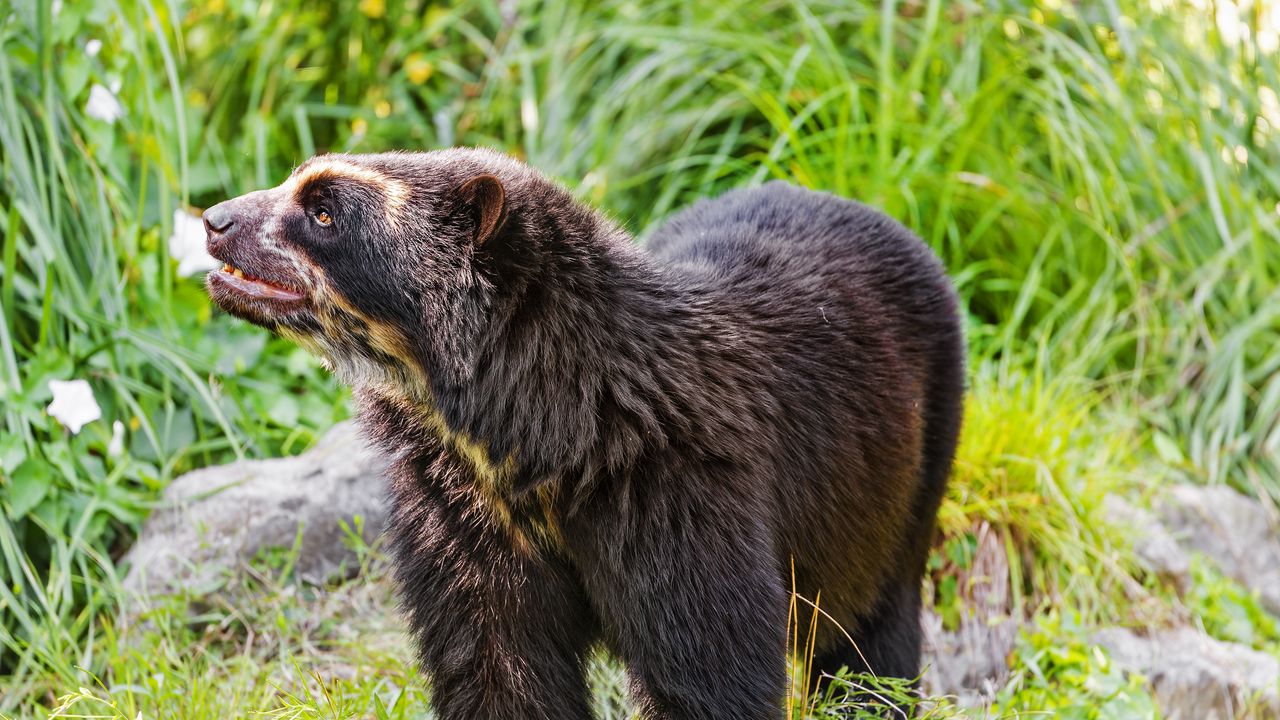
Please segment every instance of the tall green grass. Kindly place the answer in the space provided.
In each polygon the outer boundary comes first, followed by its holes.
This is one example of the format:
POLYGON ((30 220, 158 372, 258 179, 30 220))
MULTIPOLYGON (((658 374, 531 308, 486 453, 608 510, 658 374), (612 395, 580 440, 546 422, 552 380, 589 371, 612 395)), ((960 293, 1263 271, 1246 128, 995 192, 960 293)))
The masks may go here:
POLYGON ((66 4, 56 16, 49 2, 20 4, 0 14, 0 145, 3 272, 0 276, 0 389, 3 393, 3 434, 0 438, 0 498, 5 506, 0 531, 0 670, 6 677, 0 712, 36 688, 33 674, 52 669, 67 678, 101 661, 95 654, 100 615, 115 599, 113 560, 127 545, 157 492, 175 472, 217 460, 296 447, 344 411, 340 397, 309 362, 298 362, 282 344, 264 353, 264 340, 211 316, 198 283, 177 277, 164 249, 173 211, 185 205, 190 148, 178 69, 179 32, 166 6, 140 2, 66 4), (50 400, 49 380, 88 379, 104 417, 73 436, 44 412, 50 400), (117 85, 125 113, 115 124, 89 117, 84 112, 92 87, 117 85), (304 391, 290 417, 279 417, 279 398, 304 391), (101 54, 93 58, 83 48, 90 38, 104 42, 101 54), (121 453, 110 452, 114 423, 120 423, 121 453))
POLYGON ((50 687, 104 666, 101 619, 114 602, 114 563, 161 488, 176 472, 227 458, 297 451, 346 410, 343 396, 301 351, 213 315, 196 279, 178 277, 165 249, 173 212, 274 183, 311 153, 486 143, 525 158, 644 236, 666 214, 700 197, 776 177, 867 201, 902 219, 943 255, 964 298, 977 383, 958 483, 943 520, 954 534, 981 519, 1007 534, 1029 608, 1051 601, 1083 605, 1096 617, 1117 615, 1116 594, 1071 583, 1081 568, 1123 580, 1108 534, 1089 529, 1100 496, 1136 482, 1219 481, 1280 500, 1280 150, 1280 61, 1262 53, 1258 12, 1246 39, 1232 40, 1188 2, 1015 0, 993 2, 780 0, 705 3, 554 0, 540 2, 365 0, 359 3, 121 0, 102 3, 38 0, 0 9, 0 315, 0 391, 4 399, 0 460, 0 685, 0 713, 50 700, 50 687), (45 413, 49 379, 89 379, 104 416, 73 437, 45 413), (116 88, 125 115, 113 124, 86 117, 84 107, 94 84, 116 88), (115 420, 124 427, 124 453, 108 452, 115 420))

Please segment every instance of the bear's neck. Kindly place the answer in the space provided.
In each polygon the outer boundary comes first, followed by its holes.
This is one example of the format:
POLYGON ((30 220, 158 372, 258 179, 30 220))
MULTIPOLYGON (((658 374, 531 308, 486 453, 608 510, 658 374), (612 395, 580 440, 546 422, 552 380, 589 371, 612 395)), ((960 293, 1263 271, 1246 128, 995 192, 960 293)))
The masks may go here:
POLYGON ((660 266, 623 233, 602 223, 599 230, 546 254, 537 272, 528 277, 519 296, 496 312, 480 345, 471 377, 461 383, 435 386, 434 409, 447 437, 462 438, 471 457, 480 448, 492 468, 509 468, 511 489, 516 493, 549 483, 576 484, 624 474, 648 454, 663 452, 677 442, 695 451, 728 453, 730 438, 741 436, 734 426, 754 415, 746 400, 760 395, 741 385, 754 374, 734 371, 733 366, 759 358, 715 292, 660 266))

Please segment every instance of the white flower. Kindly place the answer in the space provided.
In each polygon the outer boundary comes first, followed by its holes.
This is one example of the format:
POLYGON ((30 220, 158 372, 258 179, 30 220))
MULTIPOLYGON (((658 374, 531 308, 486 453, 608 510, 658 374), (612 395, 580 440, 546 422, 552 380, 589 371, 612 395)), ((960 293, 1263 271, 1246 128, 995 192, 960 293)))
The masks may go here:
POLYGON ((47 406, 47 412, 75 435, 84 425, 101 418, 101 410, 95 399, 90 385, 84 380, 72 380, 68 381, 50 380, 48 384, 54 400, 47 406))
POLYGON ((210 256, 206 249, 206 234, 201 219, 182 209, 176 209, 173 218, 173 232, 168 241, 169 254, 179 262, 178 275, 188 277, 197 273, 217 269, 222 264, 210 256))
POLYGON ((103 47, 102 41, 98 39, 90 39, 85 44, 85 52, 88 56, 93 57, 97 56, 103 47))
POLYGON ((108 456, 113 458, 118 457, 123 454, 124 448, 124 425, 121 421, 117 420, 112 423, 112 437, 108 446, 107 451, 108 456))
POLYGON ((85 107, 85 113, 90 117, 109 123, 113 123, 124 116, 124 109, 112 91, 100 84, 95 83, 90 89, 89 98, 85 107))

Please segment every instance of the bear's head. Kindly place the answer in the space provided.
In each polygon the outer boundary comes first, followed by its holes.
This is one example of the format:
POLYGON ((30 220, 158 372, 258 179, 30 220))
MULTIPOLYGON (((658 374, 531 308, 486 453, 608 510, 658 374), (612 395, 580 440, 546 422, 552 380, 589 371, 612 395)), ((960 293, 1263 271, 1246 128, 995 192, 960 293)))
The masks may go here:
POLYGON ((296 341, 321 357, 343 380, 353 385, 397 390, 399 394, 427 396, 429 378, 465 376, 471 367, 477 337, 491 318, 493 307, 522 283, 512 272, 527 271, 540 233, 532 232, 521 208, 573 206, 568 194, 524 165, 495 151, 455 149, 436 152, 317 156, 298 167, 283 184, 222 202, 203 213, 209 253, 224 265, 207 276, 208 294, 226 311, 296 341))

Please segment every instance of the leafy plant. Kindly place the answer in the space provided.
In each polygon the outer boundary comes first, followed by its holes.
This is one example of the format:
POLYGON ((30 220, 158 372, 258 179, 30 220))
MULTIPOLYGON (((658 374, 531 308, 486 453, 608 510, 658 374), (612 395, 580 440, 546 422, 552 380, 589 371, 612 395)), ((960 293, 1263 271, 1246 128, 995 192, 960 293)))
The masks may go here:
POLYGON ((174 209, 184 205, 188 145, 175 57, 176 37, 166 6, 140 2, 53 5, 23 3, 0 19, 0 162, 5 170, 0 195, 4 243, 0 271, 0 390, 4 397, 0 460, 0 576, 0 674, 10 676, 0 710, 35 690, 35 674, 51 669, 68 678, 97 663, 93 639, 101 633, 100 616, 116 598, 113 560, 124 548, 158 492, 176 472, 218 460, 305 447, 312 435, 346 413, 344 401, 309 360, 212 315, 197 281, 177 276, 163 244, 174 209), (46 412, 52 380, 86 379, 102 419, 71 433, 46 412), (280 413, 282 398, 294 398, 294 413, 280 413), (96 54, 84 51, 92 42, 101 48, 96 54))
POLYGON ((1113 664, 1104 649, 1087 641, 1084 634, 1087 630, 1073 614, 1054 611, 1041 616, 1034 627, 1022 632, 1015 650, 1014 674, 991 710, 996 715, 1029 710, 1071 720, 1133 720, 1159 717, 1159 712, 1142 676, 1128 674, 1113 664))
POLYGON ((1209 562, 1196 554, 1192 559, 1187 594, 1183 602, 1209 635, 1222 640, 1244 644, 1260 650, 1280 651, 1280 622, 1263 608, 1256 593, 1251 593, 1236 582, 1224 576, 1209 562))
MULTIPOLYGON (((1122 604, 1122 591, 1137 587, 1127 547, 1102 515, 1103 499, 1124 487, 1124 466, 1131 441, 1112 424, 1102 424, 1096 406, 1097 398, 1064 378, 1050 380, 1041 375, 989 366, 980 366, 966 406, 964 429, 949 494, 939 511, 939 526, 945 538, 944 555, 933 563, 935 571, 943 570, 943 561, 962 569, 972 557, 972 530, 975 522, 986 522, 998 533, 1007 552, 1013 606, 1021 614, 1051 603, 1073 608, 1092 620, 1111 619, 1122 604)), ((935 600, 954 613, 954 573, 943 572, 935 576, 935 600)))

